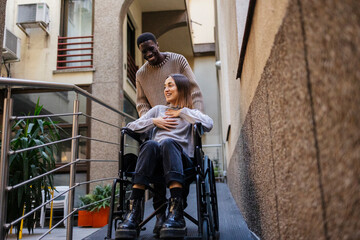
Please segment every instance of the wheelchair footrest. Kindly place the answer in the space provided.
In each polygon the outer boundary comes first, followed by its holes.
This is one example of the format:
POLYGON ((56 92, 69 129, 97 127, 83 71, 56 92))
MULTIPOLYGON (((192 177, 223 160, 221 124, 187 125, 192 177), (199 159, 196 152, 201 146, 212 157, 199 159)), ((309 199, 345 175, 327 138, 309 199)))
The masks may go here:
POLYGON ((139 231, 134 229, 116 229, 115 234, 115 240, 122 239, 134 239, 138 237, 139 235, 139 231))
POLYGON ((187 232, 187 228, 185 227, 183 228, 171 228, 161 229, 160 234, 160 238, 167 238, 171 239, 176 238, 181 238, 186 236, 187 232))

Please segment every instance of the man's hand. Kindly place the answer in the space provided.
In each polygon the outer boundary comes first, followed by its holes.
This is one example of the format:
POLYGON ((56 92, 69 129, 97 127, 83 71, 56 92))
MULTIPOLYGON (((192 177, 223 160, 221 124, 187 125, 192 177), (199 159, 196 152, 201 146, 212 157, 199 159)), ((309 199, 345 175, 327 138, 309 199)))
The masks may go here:
POLYGON ((176 110, 174 109, 170 109, 170 108, 166 110, 165 114, 169 117, 174 118, 179 117, 181 110, 181 109, 176 110))
POLYGON ((159 117, 157 118, 153 118, 153 124, 160 128, 169 131, 174 128, 178 125, 177 120, 173 118, 165 117, 159 117))

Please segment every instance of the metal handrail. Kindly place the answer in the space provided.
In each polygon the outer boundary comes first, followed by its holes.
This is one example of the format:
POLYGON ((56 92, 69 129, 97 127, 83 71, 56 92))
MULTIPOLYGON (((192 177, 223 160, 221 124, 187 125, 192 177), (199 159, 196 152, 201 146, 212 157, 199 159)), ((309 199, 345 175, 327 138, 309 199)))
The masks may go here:
POLYGON ((120 143, 112 142, 99 139, 89 137, 83 136, 80 137, 82 138, 94 141, 105 143, 116 145, 120 145, 120 143))
MULTIPOLYGON (((1 213, 0 220, 0 238, 5 235, 6 229, 32 214, 64 194, 69 193, 68 214, 63 219, 40 238, 47 235, 51 230, 71 216, 80 208, 74 208, 74 189, 82 185, 102 181, 106 181, 116 179, 117 177, 104 178, 91 180, 79 183, 75 183, 75 164, 82 162, 118 162, 118 160, 88 159, 78 159, 78 142, 80 138, 111 144, 120 145, 119 143, 78 135, 79 127, 78 117, 82 115, 93 120, 101 122, 116 128, 121 129, 120 127, 89 115, 79 112, 79 105, 78 94, 79 94, 97 103, 111 111, 131 120, 137 119, 111 106, 77 86, 73 84, 60 83, 7 78, 0 77, 0 85, 5 85, 7 89, 7 97, 4 102, 4 123, 2 147, 2 159, 0 167, 1 171, 0 187, 2 196, 0 198, 2 211, 6 209, 6 192, 20 187, 51 174, 63 168, 70 166, 70 180, 69 189, 55 197, 36 207, 21 217, 15 220, 10 223, 6 223, 6 217, 1 213), (7 186, 6 176, 8 157, 11 155, 24 152, 30 150, 36 149, 71 140, 71 162, 28 180, 13 186, 7 186), (31 116, 11 116, 12 108, 12 95, 11 91, 12 87, 50 88, 60 90, 73 91, 77 93, 74 102, 74 106, 73 113, 67 113, 51 114, 31 116), (12 120, 59 117, 61 116, 73 116, 72 129, 72 137, 35 146, 18 150, 13 150, 9 149, 10 143, 10 133, 11 125, 8 123, 12 120)), ((73 221, 71 217, 67 224, 67 231, 66 236, 68 240, 71 240, 73 236, 73 221)))
MULTIPOLYGON (((50 229, 42 235, 39 238, 39 240, 46 236, 49 233, 55 228, 76 212, 82 209, 89 207, 98 203, 103 202, 110 199, 112 197, 108 197, 106 198, 105 198, 89 204, 76 208, 69 214, 67 215, 61 220, 50 229)), ((120 196, 118 194, 114 196, 116 197, 120 196)))
POLYGON ((90 159, 76 159, 76 161, 65 164, 59 167, 49 171, 45 173, 32 178, 19 184, 12 186, 8 186, 6 189, 9 191, 13 190, 22 186, 30 183, 40 178, 44 177, 53 173, 61 169, 76 163, 81 162, 118 162, 118 160, 114 160, 90 159))
POLYGON ((99 122, 101 122, 108 125, 112 126, 116 128, 121 129, 121 127, 115 125, 107 122, 105 121, 91 116, 83 113, 82 115, 91 119, 95 120, 99 122))
POLYGON ((32 81, 21 79, 8 78, 0 77, 0 85, 15 86, 28 86, 32 87, 49 88, 61 89, 63 90, 74 91, 78 93, 83 96, 84 96, 101 105, 111 110, 112 111, 117 113, 132 120, 136 120, 136 118, 107 104, 103 101, 98 98, 95 97, 86 91, 77 86, 73 84, 63 83, 50 82, 40 81, 32 81))
POLYGON ((65 194, 71 190, 74 189, 79 186, 90 183, 102 181, 112 180, 116 179, 116 177, 112 177, 110 178, 104 178, 87 181, 83 182, 77 183, 76 184, 65 191, 54 197, 50 199, 44 203, 35 208, 29 212, 25 214, 21 217, 15 220, 8 224, 5 224, 5 228, 9 228, 23 219, 27 217, 52 201, 65 194))
POLYGON ((55 172, 72 164, 74 164, 80 161, 78 158, 75 162, 71 162, 63 165, 59 167, 45 173, 32 178, 28 180, 13 186, 8 186, 7 189, 9 191, 13 190, 22 186, 30 183, 38 179, 46 176, 55 172))
POLYGON ((88 118, 93 119, 95 120, 116 128, 120 129, 122 128, 113 124, 97 118, 91 116, 81 112, 77 112, 79 113, 68 113, 56 114, 38 115, 20 116, 13 116, 9 119, 13 120, 30 119, 38 118, 42 118, 49 117, 47 118, 54 117, 69 116, 80 115, 84 116, 88 118))
POLYGON ((39 145, 32 147, 26 148, 19 150, 11 150, 9 151, 9 155, 11 155, 24 152, 27 151, 36 149, 56 144, 63 142, 69 141, 75 139, 77 139, 81 137, 81 135, 77 135, 79 136, 67 138, 56 141, 55 141, 48 143, 40 145, 39 145))
POLYGON ((71 113, 55 114, 39 115, 20 116, 13 116, 9 119, 13 120, 30 119, 38 118, 53 117, 67 116, 80 115, 85 115, 81 112, 77 112, 79 113, 71 113))

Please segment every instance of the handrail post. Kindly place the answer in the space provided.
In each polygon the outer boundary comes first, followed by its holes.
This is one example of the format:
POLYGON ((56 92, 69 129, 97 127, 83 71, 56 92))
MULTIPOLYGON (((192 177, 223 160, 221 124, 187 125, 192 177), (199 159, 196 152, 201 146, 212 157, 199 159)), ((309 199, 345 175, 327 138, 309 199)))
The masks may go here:
POLYGON ((4 239, 7 231, 5 228, 7 212, 7 196, 8 196, 6 188, 8 184, 9 164, 8 158, 11 129, 10 120, 12 113, 12 108, 11 89, 12 88, 8 87, 7 92, 7 96, 4 100, 3 116, 2 133, 1 153, 0 168, 0 227, 0 239, 4 239))
MULTIPOLYGON (((72 190, 69 191, 68 204, 68 214, 69 214, 73 211, 74 205, 74 197, 75 189, 72 189, 71 188, 75 185, 76 167, 73 163, 70 167, 70 177, 69 188, 72 190)), ((75 114, 75 113, 79 112, 79 106, 78 93, 76 93, 76 97, 74 101, 73 115, 72 130, 72 137, 76 137, 78 135, 79 129, 79 125, 78 121, 79 119, 79 115, 75 114)), ((72 139, 71 148, 71 161, 72 163, 76 161, 78 154, 78 138, 74 138, 72 139)), ((68 240, 72 240, 73 236, 73 231, 74 217, 72 214, 67 220, 67 232, 66 239, 68 240)))

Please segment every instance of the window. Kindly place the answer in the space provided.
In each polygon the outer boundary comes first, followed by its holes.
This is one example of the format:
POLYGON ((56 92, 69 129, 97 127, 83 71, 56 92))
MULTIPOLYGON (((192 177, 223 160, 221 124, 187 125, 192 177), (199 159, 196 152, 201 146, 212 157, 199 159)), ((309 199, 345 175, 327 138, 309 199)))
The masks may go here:
POLYGON ((138 66, 136 66, 135 61, 135 50, 136 46, 135 41, 135 28, 129 16, 127 18, 127 75, 128 79, 135 88, 136 86, 136 73, 138 69, 138 66))
POLYGON ((63 0, 62 9, 61 37, 59 37, 58 48, 58 60, 57 69, 78 68, 93 68, 93 62, 92 54, 93 44, 93 0, 63 0))
POLYGON ((61 30, 61 36, 73 37, 84 36, 92 35, 93 21, 93 7, 92 0, 64 0, 62 9, 63 15, 61 30))

